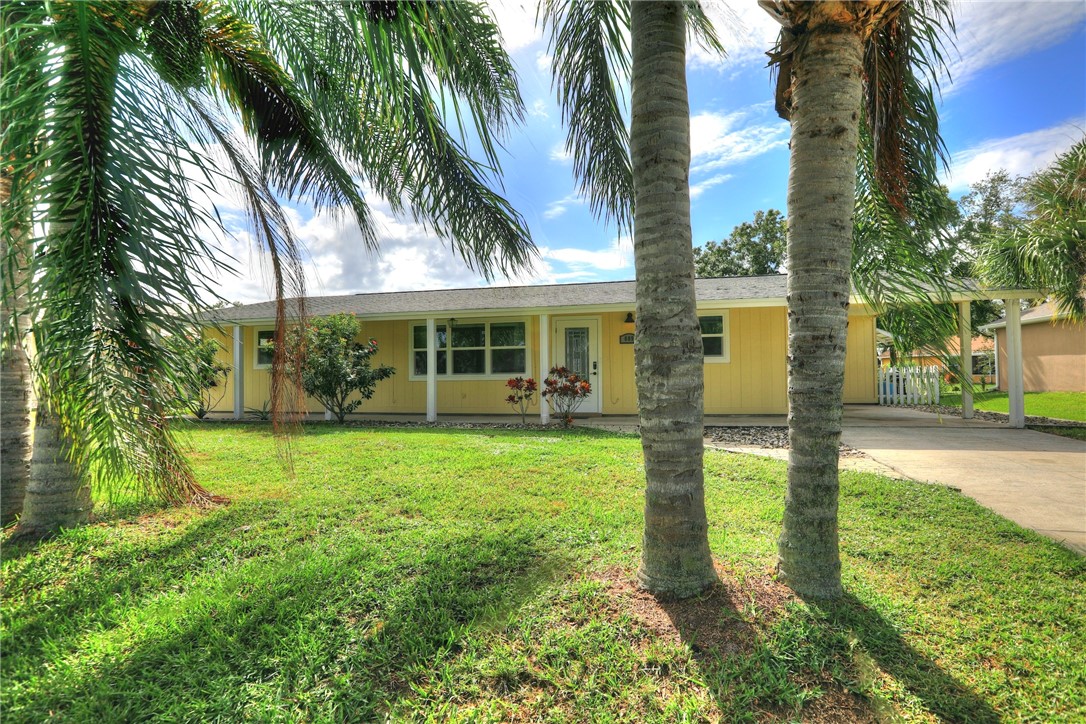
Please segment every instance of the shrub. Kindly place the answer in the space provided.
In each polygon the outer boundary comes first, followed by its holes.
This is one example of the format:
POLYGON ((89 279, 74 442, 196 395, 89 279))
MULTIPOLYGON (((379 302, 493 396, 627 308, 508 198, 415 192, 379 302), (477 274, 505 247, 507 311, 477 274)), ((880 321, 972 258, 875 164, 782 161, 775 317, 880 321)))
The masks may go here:
POLYGON ((547 377, 544 381, 544 388, 541 394, 549 403, 556 415, 561 417, 566 426, 572 425, 573 415, 585 398, 591 394, 591 387, 590 383, 564 367, 552 367, 547 377))
POLYGON ((193 336, 180 336, 170 337, 167 344, 176 357, 177 367, 182 370, 182 376, 177 388, 182 405, 199 419, 203 419, 212 408, 219 403, 225 394, 225 380, 232 367, 224 363, 217 357, 222 345, 211 339, 203 339, 193 336))
POLYGON ((377 341, 371 338, 365 344, 354 341, 361 333, 361 324, 352 314, 338 314, 312 320, 303 327, 291 329, 288 333, 286 343, 287 353, 300 367, 300 375, 304 392, 318 400, 342 423, 346 415, 353 412, 366 400, 372 398, 377 383, 392 376, 395 368, 385 365, 373 367, 370 360, 378 350, 377 341), (355 400, 348 399, 357 394, 355 400))
POLYGON ((511 392, 506 398, 506 402, 513 406, 515 410, 519 411, 522 419, 522 424, 526 424, 526 412, 538 388, 536 381, 532 378, 518 377, 510 378, 506 383, 511 392))

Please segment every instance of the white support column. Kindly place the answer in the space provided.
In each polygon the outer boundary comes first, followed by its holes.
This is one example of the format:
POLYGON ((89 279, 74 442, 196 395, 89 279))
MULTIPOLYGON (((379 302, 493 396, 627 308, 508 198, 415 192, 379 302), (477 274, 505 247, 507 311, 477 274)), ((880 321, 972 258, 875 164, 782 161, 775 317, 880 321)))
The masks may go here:
POLYGON ((962 419, 970 419, 974 418, 974 410, 972 388, 972 363, 970 301, 963 301, 958 304, 959 339, 960 351, 961 391, 962 419))
POLYGON ((1025 428, 1023 369, 1022 358, 1021 311, 1018 299, 1004 299, 1006 318, 1008 369, 1008 394, 1010 425, 1015 428, 1025 428))
POLYGON ((434 318, 430 317, 426 321, 427 346, 426 351, 427 356, 426 395, 426 422, 435 422, 437 418, 437 376, 436 323, 434 318))
MULTIPOLYGON (((543 382, 549 371, 550 366, 549 359, 550 355, 549 350, 550 333, 549 322, 549 315, 542 313, 539 317, 539 367, 538 388, 541 392, 543 386, 543 382)), ((540 395, 539 399, 540 409, 540 422, 544 425, 549 424, 550 417, 549 412, 549 406, 546 400, 540 395)))
POLYGON ((233 358, 234 392, 233 419, 241 420, 244 410, 244 364, 242 327, 238 325, 233 325, 233 358))

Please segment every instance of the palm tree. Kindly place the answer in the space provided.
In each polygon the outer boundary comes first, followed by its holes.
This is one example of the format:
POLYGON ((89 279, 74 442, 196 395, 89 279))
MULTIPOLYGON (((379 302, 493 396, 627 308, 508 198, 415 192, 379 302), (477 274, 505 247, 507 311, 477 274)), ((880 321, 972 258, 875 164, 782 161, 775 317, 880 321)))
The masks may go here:
POLYGON ((569 1, 546 4, 543 23, 550 27, 556 86, 568 129, 567 145, 574 153, 574 173, 597 215, 606 216, 627 229, 632 215, 636 276, 635 372, 646 475, 645 524, 639 582, 654 593, 684 598, 702 592, 717 580, 708 544, 703 471, 703 354, 696 308, 689 191, 689 116, 685 63, 688 22, 715 48, 720 47, 697 3, 659 2, 601 3, 569 1), (617 88, 628 72, 632 74, 631 120, 628 137, 617 88), (632 63, 623 33, 629 27, 632 63))
POLYGON ((989 283, 1013 287, 1042 289, 1051 294, 1059 311, 1073 319, 1086 319, 1086 299, 1083 295, 1086 278, 1086 137, 1075 142, 1070 149, 1056 158, 1048 167, 1028 178, 1023 185, 1022 194, 1026 208, 1026 220, 1007 234, 994 234, 983 240, 981 259, 981 275, 989 283))
MULTIPOLYGON (((51 446, 36 466, 50 479, 38 492, 80 510, 86 479, 114 488, 127 483, 168 503, 205 502, 212 498, 194 480, 167 423, 172 391, 185 386, 189 372, 172 364, 164 338, 186 331, 181 309, 200 307, 207 288, 198 275, 217 252, 200 231, 221 222, 192 199, 221 178, 236 183, 247 206, 254 237, 269 257, 278 301, 276 338, 284 336, 289 311, 304 317, 304 292, 298 247, 278 199, 297 200, 350 213, 373 248, 377 240, 362 184, 447 236, 455 250, 486 276, 522 267, 534 251, 523 221, 491 186, 491 169, 497 169, 496 136, 521 117, 522 104, 509 60, 483 7, 474 3, 279 3, 196 0, 179 2, 5 3, 2 10, 5 48, 18 38, 26 49, 18 63, 4 64, 2 117, 27 120, 5 124, 2 145, 13 208, 46 210, 31 220, 4 218, 5 268, 18 267, 19 250, 34 249, 25 311, 34 319, 36 381, 43 401, 37 437, 51 446), (443 121, 449 110, 461 134, 470 126, 479 138, 487 163, 474 162, 443 121), (17 232, 46 223, 46 234, 25 240, 17 232), (73 461, 81 475, 63 475, 53 462, 73 461), (231 129, 231 116, 240 121, 241 139, 231 129)), ((62 521, 28 499, 22 524, 32 534, 52 533, 62 521)), ((288 408, 285 361, 277 357, 273 367, 273 410, 288 408)), ((5 297, 16 315, 24 311, 9 288, 5 297)))
POLYGON ((783 25, 778 44, 771 56, 779 71, 776 100, 777 112, 792 123, 790 174, 788 194, 789 324, 788 380, 790 450, 784 520, 779 545, 779 574, 801 596, 834 597, 842 595, 838 541, 838 449, 841 429, 842 397, 859 150, 869 149, 868 157, 859 152, 859 166, 869 162, 867 184, 879 198, 882 210, 899 219, 907 218, 916 195, 935 184, 936 159, 941 151, 932 92, 922 79, 940 59, 943 36, 937 21, 950 22, 946 4, 941 0, 911 4, 883 1, 809 3, 790 0, 760 0, 760 5, 783 25))

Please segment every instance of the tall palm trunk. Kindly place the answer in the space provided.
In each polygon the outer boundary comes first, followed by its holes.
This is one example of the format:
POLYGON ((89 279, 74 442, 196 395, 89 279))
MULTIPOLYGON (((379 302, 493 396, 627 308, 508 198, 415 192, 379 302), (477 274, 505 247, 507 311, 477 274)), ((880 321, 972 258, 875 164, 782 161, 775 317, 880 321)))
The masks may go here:
POLYGON ((838 503, 838 450, 841 428, 852 231, 862 87, 862 35, 857 29, 827 17, 820 25, 813 19, 792 61, 791 159, 788 195, 789 439, 788 488, 782 532, 779 542, 779 571, 783 580, 801 595, 833 597, 841 594, 837 523, 838 503))
POLYGON ((18 534, 25 537, 41 538, 53 535, 63 528, 75 527, 89 521, 92 509, 90 487, 73 468, 68 458, 69 447, 59 426, 45 416, 39 416, 39 421, 34 431, 32 457, 23 514, 18 527, 18 534))
POLYGON ((685 14, 680 2, 634 2, 631 15, 632 65, 631 154, 635 196, 634 245, 637 282, 635 368, 647 484, 642 562, 637 576, 649 591, 683 598, 700 593, 717 581, 708 545, 703 473, 703 358, 695 295, 689 195, 689 110, 685 72, 685 14))
MULTIPOLYGON (((12 228, 10 239, 15 248, 8 249, 9 236, 0 234, 0 258, 12 266, 2 272, 2 309, 0 313, 0 334, 4 335, 0 365, 0 525, 9 525, 22 511, 29 469, 33 412, 35 399, 27 351, 24 346, 25 335, 29 328, 29 320, 26 314, 26 271, 27 255, 25 247, 26 231, 22 226, 12 228)), ((0 177, 0 210, 7 214, 16 213, 10 206, 11 179, 3 173, 0 177)))

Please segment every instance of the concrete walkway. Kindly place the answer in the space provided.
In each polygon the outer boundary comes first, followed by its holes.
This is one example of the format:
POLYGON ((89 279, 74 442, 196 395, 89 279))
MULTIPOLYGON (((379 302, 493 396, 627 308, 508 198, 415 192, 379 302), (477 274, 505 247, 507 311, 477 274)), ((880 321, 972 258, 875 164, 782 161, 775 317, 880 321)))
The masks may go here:
POLYGON ((894 420, 880 408, 854 411, 843 430, 842 441, 908 478, 951 486, 1003 516, 1086 555, 1086 442, 984 421, 968 421, 909 410, 895 410, 894 420))

